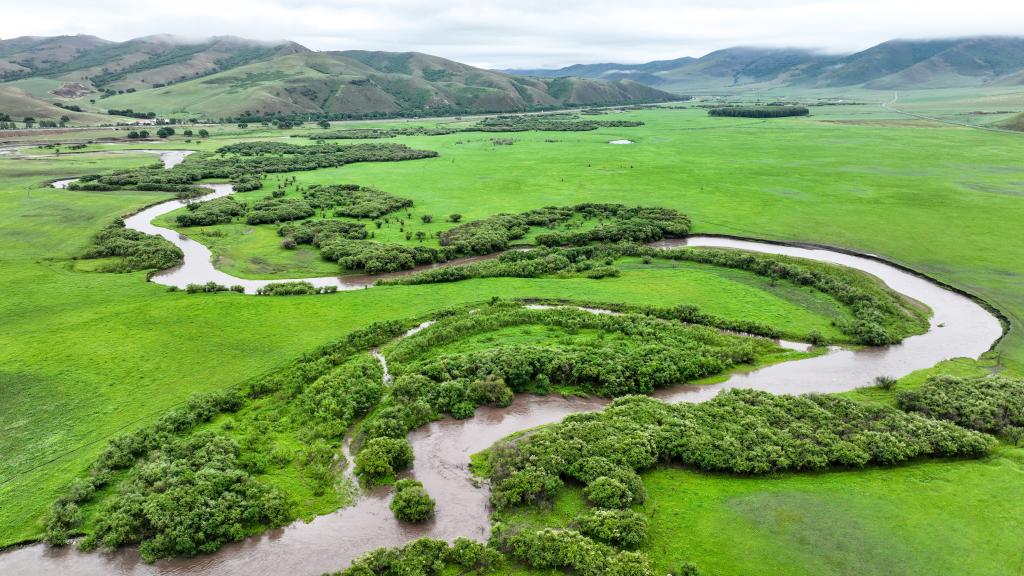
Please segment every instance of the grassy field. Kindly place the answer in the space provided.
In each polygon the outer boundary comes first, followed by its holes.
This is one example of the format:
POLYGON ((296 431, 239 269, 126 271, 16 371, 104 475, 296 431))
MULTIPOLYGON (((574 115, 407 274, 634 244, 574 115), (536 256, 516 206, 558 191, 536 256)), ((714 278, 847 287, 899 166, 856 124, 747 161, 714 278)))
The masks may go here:
MULTIPOLYGON (((141 192, 89 193, 44 189, 48 180, 153 162, 152 155, 64 156, 58 159, 0 159, 0 367, 0 455, 0 546, 40 536, 40 516, 61 488, 87 466, 109 436, 140 425, 196 392, 221 388, 257 375, 373 320, 416 316, 454 304, 503 297, 560 297, 665 305, 690 302, 718 315, 765 321, 798 334, 813 328, 834 334, 827 321, 835 304, 782 288, 772 289, 741 273, 713 273, 692 265, 624 266, 621 278, 548 280, 492 279, 440 285, 378 288, 322 297, 253 298, 230 294, 190 296, 144 282, 144 274, 114 275, 76 272, 69 258, 86 246, 91 235, 116 216, 168 196, 141 192)), ((616 116, 646 121, 647 126, 580 133, 520 133, 512 146, 493 146, 487 133, 395 139, 442 153, 439 158, 408 163, 356 165, 297 174, 300 184, 357 182, 415 200, 413 220, 428 212, 439 230, 447 213, 461 212, 466 220, 543 206, 591 201, 675 207, 691 215, 698 231, 833 244, 883 255, 982 296, 1008 315, 1016 327, 999 347, 998 367, 1024 371, 1024 342, 1018 324, 1024 317, 1024 239, 1011 232, 1024 218, 1020 164, 1024 139, 1012 135, 892 119, 892 113, 859 107, 815 109, 811 118, 764 121, 708 118, 702 110, 635 111, 616 116), (635 146, 609 146, 607 140, 633 139, 635 146), (872 122, 839 123, 852 115, 872 122)), ((848 528, 850 543, 817 572, 840 573, 863 555, 867 573, 920 573, 949 566, 961 546, 973 545, 980 571, 1020 555, 1009 543, 1021 527, 999 518, 1019 483, 1020 452, 1008 449, 986 462, 932 463, 891 470, 750 481, 714 479, 675 469, 658 472, 647 481, 702 490, 701 518, 667 501, 663 510, 680 510, 676 529, 708 539, 679 538, 668 559, 692 558, 726 574, 757 571, 736 549, 772 568, 799 563, 801 555, 830 544, 811 528, 828 515, 834 498, 834 518, 880 525, 878 532, 848 528), (892 554, 862 554, 865 545, 871 551, 887 546, 922 562, 910 567, 882 562, 892 554), (933 543, 959 530, 970 536, 940 551, 933 543), (917 519, 879 518, 887 509, 901 510, 917 519), (775 518, 807 512, 788 524, 775 518), (951 508, 949 524, 936 521, 951 508), (785 547, 767 545, 779 537, 785 547)), ((335 271, 314 253, 286 252, 266 233, 246 235, 242 225, 214 245, 225 269, 239 272, 263 257, 270 273, 335 271)), ((204 149, 262 134, 224 126, 199 145, 176 137, 168 146, 204 149)))

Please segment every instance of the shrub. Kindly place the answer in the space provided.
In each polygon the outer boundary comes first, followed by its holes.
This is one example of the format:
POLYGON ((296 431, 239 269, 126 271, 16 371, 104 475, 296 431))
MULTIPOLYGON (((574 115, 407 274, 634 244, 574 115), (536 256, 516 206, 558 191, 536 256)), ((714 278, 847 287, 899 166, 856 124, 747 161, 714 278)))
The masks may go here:
POLYGON ((428 494, 420 482, 409 479, 404 479, 396 482, 395 487, 396 492, 389 506, 392 511, 399 520, 410 522, 420 522, 433 516, 435 508, 435 502, 428 494))
POLYGON ((405 468, 411 464, 413 459, 412 449, 405 439, 382 437, 369 439, 357 455, 355 473, 365 483, 371 486, 390 482, 395 473, 405 468))
POLYGON ((898 392, 896 398, 898 406, 905 411, 917 413, 930 417, 950 421, 962 426, 979 431, 1000 434, 1014 433, 1016 428, 1024 427, 1024 380, 1000 376, 973 378, 963 378, 951 376, 938 376, 928 379, 919 389, 898 392))
POLYGON ((504 380, 499 377, 493 375, 489 375, 481 379, 475 380, 470 386, 469 393, 474 402, 478 405, 486 405, 500 407, 506 407, 511 404, 513 397, 513 391, 505 384, 504 380))
POLYGON ((600 541, 616 546, 628 548, 637 548, 647 536, 648 524, 645 515, 629 510, 591 510, 576 517, 572 525, 585 535, 600 541))
POLYGON ((194 226, 205 226, 231 222, 236 217, 245 213, 245 206, 230 197, 223 197, 204 202, 188 204, 186 212, 177 216, 176 221, 179 226, 187 227, 194 226))
POLYGON ((140 270, 170 268, 180 263, 183 257, 181 250, 162 237, 148 235, 137 231, 125 228, 123 221, 119 219, 95 235, 92 244, 81 257, 87 258, 120 257, 120 262, 104 267, 102 271, 117 272, 128 272, 140 270))
POLYGON ((632 502, 632 495, 628 487, 618 480, 605 476, 601 476, 586 486, 584 490, 584 494, 591 503, 599 507, 606 508, 627 508, 632 502))
POLYGON ((711 108, 708 112, 709 116, 726 117, 773 118, 795 116, 806 116, 810 114, 809 108, 801 106, 771 106, 749 107, 730 106, 724 107, 711 108))
POLYGON ((287 198, 278 198, 268 197, 254 204, 246 219, 247 223, 252 225, 266 223, 273 223, 303 219, 314 215, 315 211, 308 203, 302 200, 287 198))
POLYGON ((375 219, 396 211, 413 206, 412 200, 395 196, 377 189, 350 184, 342 185, 312 185, 302 192, 304 199, 312 206, 317 209, 334 209, 335 216, 375 219))

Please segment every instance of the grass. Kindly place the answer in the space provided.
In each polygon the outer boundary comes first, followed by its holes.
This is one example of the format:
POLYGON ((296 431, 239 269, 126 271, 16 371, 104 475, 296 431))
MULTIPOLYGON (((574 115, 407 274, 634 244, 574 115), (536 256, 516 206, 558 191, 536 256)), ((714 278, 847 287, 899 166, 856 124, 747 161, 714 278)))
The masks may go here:
MULTIPOLYGON (((195 393, 222 388, 271 369, 371 321, 416 316, 456 304, 498 297, 558 297, 664 305, 694 303, 711 313, 765 321, 800 334, 814 327, 829 335, 830 302, 782 287, 767 290, 754 279, 686 267, 625 265, 618 279, 490 279, 451 284, 378 288, 322 297, 253 298, 233 294, 185 295, 144 282, 144 274, 117 275, 76 272, 70 257, 86 246, 91 235, 116 216, 169 196, 161 193, 55 191, 41 186, 52 179, 151 163, 152 155, 63 156, 58 159, 0 159, 0 392, 0 547, 40 536, 42 513, 65 484, 84 470, 110 435, 141 425, 195 393)), ((1012 231, 1024 218, 1020 165, 1024 139, 1008 134, 895 122, 891 113, 859 107, 814 108, 812 117, 765 122, 707 118, 703 110, 634 111, 616 116, 646 121, 642 128, 551 134, 521 133, 513 146, 493 146, 487 134, 400 138, 396 140, 442 153, 439 158, 402 164, 363 164, 297 174, 300 184, 349 182, 372 186, 415 200, 413 223, 424 213, 435 215, 434 227, 443 229, 446 214, 461 212, 465 221, 497 213, 585 201, 669 206, 690 213, 698 231, 833 244, 883 255, 983 297, 1005 312, 1015 327, 998 348, 993 364, 1010 372, 1024 370, 1024 340, 1018 327, 1024 318, 1024 239, 1012 231), (870 124, 835 124, 826 120, 853 117, 876 120, 870 124), (631 147, 605 144, 619 137, 636 141, 631 147)), ((908 574, 948 565, 959 553, 983 574, 997 563, 1018 563, 1019 523, 1001 512, 1020 497, 1019 451, 1006 449, 987 462, 926 463, 899 469, 751 481, 727 479, 728 489, 684 471, 664 471, 677 491, 699 486, 708 494, 686 493, 707 512, 706 524, 674 524, 677 557, 717 545, 708 567, 750 573, 745 554, 769 567, 795 566, 808 549, 837 543, 807 527, 828 519, 828 501, 835 499, 835 517, 880 527, 857 531, 868 563, 894 557, 877 551, 880 541, 904 553, 908 574), (785 500, 775 488, 810 494, 806 520, 769 532, 770 518, 752 517, 757 506, 729 507, 733 497, 800 512, 800 499, 785 500)), ((212 128, 213 138, 188 144, 175 136, 172 146, 210 150, 233 140, 282 136, 281 131, 241 130, 232 126, 212 128)), ((281 253, 280 266, 297 266, 298 253, 281 253)))

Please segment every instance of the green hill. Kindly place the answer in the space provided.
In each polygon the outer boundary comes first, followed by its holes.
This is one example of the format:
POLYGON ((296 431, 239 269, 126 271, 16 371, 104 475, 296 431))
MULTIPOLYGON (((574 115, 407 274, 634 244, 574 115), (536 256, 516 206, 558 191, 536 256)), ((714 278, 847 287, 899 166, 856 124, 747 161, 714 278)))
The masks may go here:
POLYGON ((636 64, 614 64, 575 65, 556 70, 515 70, 520 74, 550 78, 571 75, 600 79, 628 77, 652 86, 681 93, 783 86, 810 88, 859 87, 884 90, 1019 85, 1024 84, 1024 37, 978 37, 934 40, 892 40, 850 55, 831 55, 803 49, 738 47, 715 51, 699 58, 684 58, 636 64))
POLYGON ((164 87, 122 94, 103 99, 100 103, 106 108, 153 111, 162 116, 195 116, 215 119, 236 117, 247 114, 328 114, 336 117, 399 116, 521 111, 577 105, 617 104, 632 102, 668 101, 675 98, 668 93, 631 81, 601 81, 586 79, 542 79, 518 77, 476 68, 441 58, 418 53, 350 52, 305 52, 280 56, 164 87))
POLYGON ((168 35, 149 36, 122 42, 111 42, 91 36, 76 35, 47 38, 23 37, 0 41, 0 85, 9 88, 0 94, 0 111, 20 118, 19 111, 28 107, 27 98, 41 101, 32 104, 73 104, 96 114, 112 109, 155 113, 162 117, 233 118, 241 116, 287 115, 345 117, 403 116, 524 111, 572 106, 667 101, 675 96, 635 81, 615 79, 610 81, 582 78, 527 78, 476 68, 427 54, 356 51, 315 52, 293 42, 261 42, 226 36, 200 40, 186 40, 168 35))

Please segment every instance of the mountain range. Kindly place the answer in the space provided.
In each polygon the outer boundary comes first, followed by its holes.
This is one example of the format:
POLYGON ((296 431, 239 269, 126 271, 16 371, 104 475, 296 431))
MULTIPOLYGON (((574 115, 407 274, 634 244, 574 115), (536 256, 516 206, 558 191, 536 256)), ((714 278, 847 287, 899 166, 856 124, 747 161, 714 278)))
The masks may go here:
POLYGON ((0 110, 17 119, 55 104, 79 106, 84 113, 127 109, 167 116, 186 116, 217 120, 248 115, 308 115, 338 117, 400 116, 522 111, 576 106, 671 101, 677 96, 628 79, 532 78, 477 68, 435 56, 412 52, 313 51, 293 42, 262 42, 227 36, 193 41, 167 35, 150 36, 117 43, 88 35, 48 37, 21 37, 0 41, 0 110))
POLYGON ((715 51, 699 58, 687 57, 636 64, 607 63, 595 64, 579 64, 558 69, 527 69, 505 70, 512 74, 549 78, 566 77, 612 80, 628 79, 665 90, 684 93, 768 87, 825 88, 857 87, 882 90, 1024 85, 1024 37, 973 37, 929 40, 892 40, 852 54, 836 55, 806 49, 737 47, 715 51))

